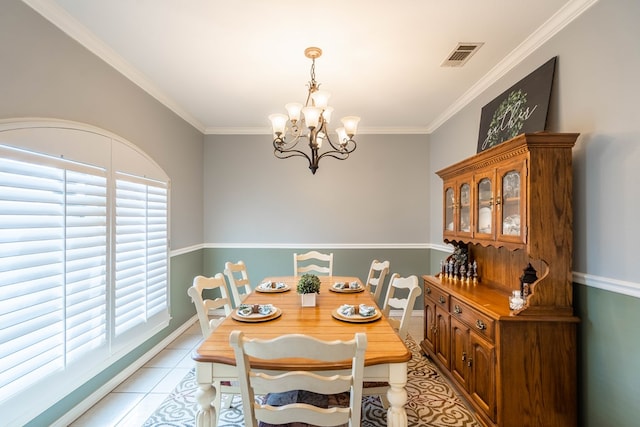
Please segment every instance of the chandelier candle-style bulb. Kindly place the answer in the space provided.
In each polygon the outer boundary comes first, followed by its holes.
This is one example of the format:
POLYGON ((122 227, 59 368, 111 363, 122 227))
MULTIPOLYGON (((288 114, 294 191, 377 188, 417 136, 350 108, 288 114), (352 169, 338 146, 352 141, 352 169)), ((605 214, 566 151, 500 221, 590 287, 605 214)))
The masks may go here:
POLYGON ((334 109, 333 107, 327 107, 323 110, 322 117, 326 124, 330 123, 332 113, 334 109))
POLYGON ((329 92, 319 90, 312 93, 311 96, 312 99, 315 107, 321 108, 323 109, 327 107, 328 105, 328 101, 331 95, 329 92))
POLYGON ((289 120, 293 123, 295 124, 300 118, 301 112, 303 105, 299 103, 289 103, 285 105, 285 109, 287 110, 289 116, 289 120))
POLYGON ((340 127, 336 129, 336 132, 338 136, 338 143, 342 146, 346 145, 349 140, 349 138, 344 127, 340 127))
POLYGON ((344 126, 346 132, 349 137, 352 138, 356 135, 357 131, 358 124, 360 120, 360 117, 354 116, 348 116, 341 119, 341 120, 344 126))
POLYGON ((317 107, 304 107, 302 110, 304 117, 307 128, 317 128, 322 113, 322 109, 317 107))
POLYGON ((354 139, 360 118, 355 116, 347 116, 342 119, 343 126, 336 130, 339 139, 335 142, 335 136, 330 137, 328 128, 334 108, 328 105, 330 93, 319 89, 320 85, 315 79, 315 60, 321 56, 322 50, 316 47, 305 48, 305 56, 312 60, 311 73, 311 78, 307 85, 308 89, 305 105, 293 102, 285 105, 287 114, 273 114, 269 116, 272 126, 274 138, 273 137, 274 154, 277 158, 304 157, 309 161, 309 169, 315 174, 320 160, 324 157, 330 157, 340 160, 346 160, 352 152, 356 150, 357 145, 354 139), (307 151, 298 143, 302 141, 307 141, 307 151))
POLYGON ((271 121, 274 135, 279 136, 284 134, 288 117, 284 114, 272 114, 268 117, 271 121))

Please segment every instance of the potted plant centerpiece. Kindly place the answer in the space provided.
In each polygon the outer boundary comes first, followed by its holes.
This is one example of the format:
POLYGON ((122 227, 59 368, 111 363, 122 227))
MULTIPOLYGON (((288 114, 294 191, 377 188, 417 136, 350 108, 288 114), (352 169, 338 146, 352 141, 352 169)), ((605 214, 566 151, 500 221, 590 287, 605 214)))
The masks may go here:
POLYGON ((298 282, 297 287, 297 291, 301 296, 301 303, 303 307, 312 307, 316 306, 316 297, 320 290, 320 279, 316 275, 307 273, 302 275, 298 282))

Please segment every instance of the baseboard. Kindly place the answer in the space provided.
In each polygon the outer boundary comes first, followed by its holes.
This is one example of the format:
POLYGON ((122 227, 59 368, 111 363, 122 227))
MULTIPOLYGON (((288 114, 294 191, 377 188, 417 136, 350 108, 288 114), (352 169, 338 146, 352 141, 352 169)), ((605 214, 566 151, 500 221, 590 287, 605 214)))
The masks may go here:
POLYGON ((182 334, 198 320, 197 316, 194 316, 174 331, 168 336, 133 363, 128 366, 116 376, 109 381, 70 410, 62 417, 51 424, 51 427, 66 427, 96 404, 136 371, 142 367, 177 338, 182 334))

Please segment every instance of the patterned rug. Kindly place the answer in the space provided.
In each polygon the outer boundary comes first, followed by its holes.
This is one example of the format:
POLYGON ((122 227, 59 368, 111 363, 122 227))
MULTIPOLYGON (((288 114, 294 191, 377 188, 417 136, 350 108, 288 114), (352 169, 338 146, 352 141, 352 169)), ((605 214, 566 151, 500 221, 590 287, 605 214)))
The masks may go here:
MULTIPOLYGON (((408 418, 408 425, 412 427, 480 427, 474 416, 451 386, 441 377, 434 364, 420 352, 420 348, 409 335, 405 341, 412 354, 412 358, 408 365, 408 380, 407 385, 408 401, 405 407, 408 418)), ((197 388, 193 369, 145 423, 143 427, 193 427, 196 409, 195 392, 197 388)), ((363 398, 363 413, 361 425, 365 427, 386 427, 386 412, 378 397, 368 396, 363 398)), ((240 396, 234 395, 231 408, 222 410, 219 423, 219 427, 243 427, 243 419, 240 396)))

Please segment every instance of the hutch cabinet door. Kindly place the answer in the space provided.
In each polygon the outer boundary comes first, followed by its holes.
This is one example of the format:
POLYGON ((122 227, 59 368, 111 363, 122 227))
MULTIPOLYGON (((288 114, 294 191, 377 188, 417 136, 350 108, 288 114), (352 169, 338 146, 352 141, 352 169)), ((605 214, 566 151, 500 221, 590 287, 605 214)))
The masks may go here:
POLYGON ((457 236, 462 237, 472 237, 472 212, 471 203, 472 199, 471 194, 471 174, 467 177, 463 177, 458 181, 457 192, 457 201, 456 205, 458 208, 456 211, 456 226, 457 236))
MULTIPOLYGON (((495 346, 486 341, 477 334, 472 331, 469 336, 470 359, 468 363, 470 367, 468 385, 471 398, 486 414, 492 421, 496 422, 496 397, 495 346)), ((517 404, 517 402, 504 402, 507 404, 517 404)))
POLYGON ((470 357, 468 345, 469 341, 469 328, 465 324, 460 322, 455 318, 451 318, 451 373, 454 378, 465 390, 469 391, 468 378, 468 374, 469 368, 468 364, 470 357))
POLYGON ((474 176, 475 204, 475 226, 474 235, 476 239, 495 240, 496 233, 495 226, 496 222, 495 215, 495 173, 493 170, 488 172, 479 173, 474 176))
POLYGON ((436 306, 435 309, 437 330, 436 339, 436 343, 435 354, 438 359, 445 367, 450 368, 450 315, 447 308, 436 306))
MULTIPOLYGON (((424 340, 421 344, 424 348, 428 349, 430 352, 435 353, 435 349, 437 332, 436 316, 435 309, 436 307, 435 302, 430 299, 425 297, 424 321, 425 322, 424 335, 424 340)), ((425 295, 426 297, 427 292, 427 288, 425 288, 425 295)))
POLYGON ((461 177, 455 180, 449 181, 444 184, 444 199, 443 203, 444 209, 443 215, 444 223, 443 235, 453 239, 463 237, 472 237, 472 201, 471 190, 472 174, 461 177))
POLYGON ((527 207, 525 202, 527 194, 527 162, 526 157, 523 157, 497 169, 497 182, 499 186, 497 200, 497 239, 501 241, 515 243, 526 244, 527 238, 527 207))
POLYGON ((455 202, 456 198, 455 193, 455 182, 446 182, 444 185, 444 189, 443 194, 444 198, 443 203, 443 236, 455 237, 455 202))

